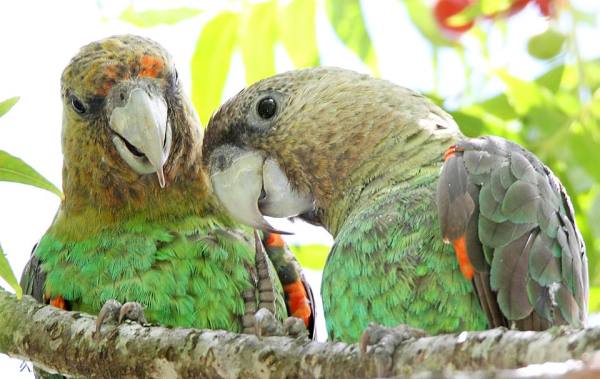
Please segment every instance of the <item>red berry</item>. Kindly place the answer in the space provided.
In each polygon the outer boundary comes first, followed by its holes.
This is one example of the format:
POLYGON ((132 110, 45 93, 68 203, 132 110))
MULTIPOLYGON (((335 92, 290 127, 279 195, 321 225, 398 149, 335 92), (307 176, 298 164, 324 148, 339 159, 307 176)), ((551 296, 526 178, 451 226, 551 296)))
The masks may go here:
POLYGON ((530 1, 531 0, 516 0, 514 1, 513 1, 509 9, 508 10, 508 15, 511 16, 521 11, 530 1))
POLYGON ((539 8, 542 15, 548 17, 552 16, 555 12, 554 5, 552 0, 535 0, 535 1, 539 8))
POLYGON ((473 20, 462 25, 451 25, 447 22, 449 18, 459 13, 473 2, 473 0, 438 0, 433 9, 434 15, 438 23, 443 30, 453 33, 462 33, 468 31, 474 24, 473 20))

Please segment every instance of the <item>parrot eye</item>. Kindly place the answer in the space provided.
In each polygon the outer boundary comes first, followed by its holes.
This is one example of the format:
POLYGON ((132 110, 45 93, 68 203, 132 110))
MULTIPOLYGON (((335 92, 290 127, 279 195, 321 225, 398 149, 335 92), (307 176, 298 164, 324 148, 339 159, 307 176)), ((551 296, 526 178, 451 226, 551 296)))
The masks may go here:
POLYGON ((77 97, 73 96, 71 96, 71 104, 76 113, 81 114, 85 113, 87 109, 86 108, 82 101, 80 101, 77 97))
POLYGON ((265 97, 258 102, 257 109, 258 115, 263 119, 269 119, 275 115, 277 108, 277 104, 275 100, 271 97, 265 97))

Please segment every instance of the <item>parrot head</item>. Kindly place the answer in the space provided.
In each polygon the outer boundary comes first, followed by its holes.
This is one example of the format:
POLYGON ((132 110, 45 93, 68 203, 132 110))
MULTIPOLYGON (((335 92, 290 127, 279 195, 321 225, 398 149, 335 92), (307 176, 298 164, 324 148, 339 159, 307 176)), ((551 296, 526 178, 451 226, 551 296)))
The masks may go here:
MULTIPOLYGON (((175 180, 185 166, 195 161, 194 156, 200 156, 201 132, 195 115, 180 87, 177 72, 168 53, 158 43, 142 37, 130 35, 120 35, 93 42, 81 48, 62 73, 61 90, 63 105, 63 122, 62 139, 64 160, 63 179, 65 194, 75 191, 104 192, 116 206, 129 193, 141 193, 160 190, 175 180)), ((98 200, 98 196, 92 195, 93 200, 98 200)))
POLYGON ((203 147, 203 159, 217 196, 232 215, 240 221, 257 228, 267 225, 263 215, 277 217, 300 217, 322 224, 323 213, 350 190, 368 185, 364 182, 380 175, 379 170, 385 171, 385 167, 367 167, 376 153, 378 162, 397 164, 400 157, 386 157, 386 144, 393 142, 392 134, 414 134, 416 141, 424 140, 417 129, 437 129, 441 125, 447 125, 455 131, 459 130, 449 116, 439 109, 439 115, 430 116, 433 105, 419 94, 386 81, 344 69, 322 67, 286 72, 260 81, 242 91, 224 104, 211 118, 207 127, 203 147), (360 169, 362 177, 354 174, 360 169), (421 126, 413 129, 412 124, 421 126), (372 176, 365 178, 365 172, 372 176))

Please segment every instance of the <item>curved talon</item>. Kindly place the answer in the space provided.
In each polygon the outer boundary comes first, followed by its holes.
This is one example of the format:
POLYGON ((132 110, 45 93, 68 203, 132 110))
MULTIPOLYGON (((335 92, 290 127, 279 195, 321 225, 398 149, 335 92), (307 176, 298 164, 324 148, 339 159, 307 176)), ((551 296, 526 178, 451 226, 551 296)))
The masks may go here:
POLYGON ((303 320, 299 318, 295 317, 289 317, 284 320, 283 327, 285 335, 294 338, 309 338, 309 333, 303 320))
POLYGON ((102 325, 105 320, 110 321, 117 321, 119 317, 119 312, 122 307, 121 303, 113 299, 109 299, 111 300, 106 301, 102 307, 97 317, 96 322, 96 333, 99 333, 102 325))
POLYGON ((127 319, 132 321, 136 321, 142 325, 147 323, 145 318, 143 306, 137 302, 126 302, 121 308, 119 313, 118 320, 119 324, 123 322, 123 320, 127 319))
POLYGON ((360 338, 359 345, 361 354, 366 354, 369 346, 372 346, 391 354, 395 351, 396 347, 405 341, 411 339, 419 338, 427 335, 423 330, 404 324, 399 325, 395 327, 387 327, 374 323, 370 323, 360 338))
POLYGON ((258 337, 267 336, 284 336, 283 326, 275 317, 271 311, 265 308, 260 308, 254 316, 256 321, 255 326, 255 333, 258 337))

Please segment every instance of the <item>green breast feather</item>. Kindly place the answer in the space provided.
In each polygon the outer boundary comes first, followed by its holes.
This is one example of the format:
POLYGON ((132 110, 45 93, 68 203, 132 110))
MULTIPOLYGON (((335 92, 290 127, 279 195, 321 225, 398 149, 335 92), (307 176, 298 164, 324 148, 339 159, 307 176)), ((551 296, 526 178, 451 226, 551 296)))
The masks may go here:
MULTIPOLYGON (((46 273, 45 291, 52 297, 60 295, 71 304, 73 309, 97 314, 106 300, 137 301, 144 305, 146 317, 149 322, 170 326, 224 329, 239 332, 241 328, 241 318, 244 312, 243 290, 253 285, 250 271, 254 266, 255 254, 253 242, 245 235, 238 231, 229 231, 206 218, 189 217, 183 221, 166 224, 132 221, 104 231, 92 237, 78 241, 64 241, 54 236, 51 230, 42 238, 34 254, 43 262, 42 268, 46 273)), ((278 318, 285 318, 285 306, 283 302, 281 285, 276 280, 278 318)))
POLYGON ((455 331, 484 329, 487 325, 471 283, 462 277, 451 246, 444 245, 440 236, 434 197, 437 173, 423 174, 414 182, 399 184, 376 195, 369 194, 366 201, 356 206, 340 229, 336 242, 325 266, 322 292, 328 332, 331 339, 352 342, 357 341, 369 322, 376 321, 387 326, 395 326, 402 323, 423 329, 432 334, 455 331))

